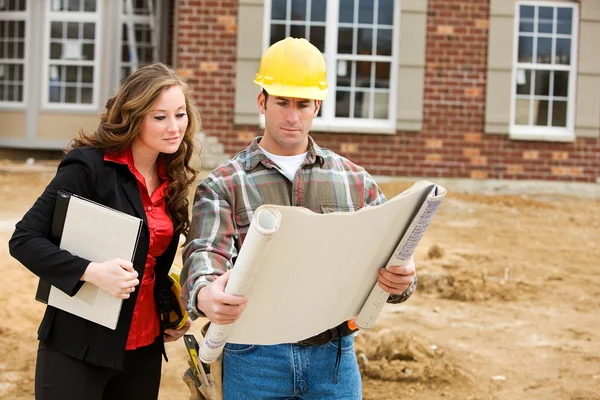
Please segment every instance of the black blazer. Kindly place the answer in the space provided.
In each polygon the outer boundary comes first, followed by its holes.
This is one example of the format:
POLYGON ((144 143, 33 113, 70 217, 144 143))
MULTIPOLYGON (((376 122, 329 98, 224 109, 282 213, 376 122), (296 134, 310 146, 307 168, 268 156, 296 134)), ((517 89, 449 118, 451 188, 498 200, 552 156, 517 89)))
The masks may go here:
MULTIPOLYGON (((71 296, 77 293, 83 283, 79 280, 90 261, 81 258, 61 249, 49 240, 54 207, 58 190, 64 190, 143 219, 144 223, 133 263, 134 268, 139 274, 138 279, 142 282, 149 245, 149 232, 146 217, 136 179, 126 165, 104 161, 104 151, 83 146, 73 150, 65 156, 58 168, 57 174, 31 208, 17 225, 9 244, 10 254, 34 273, 71 296)), ((48 306, 38 331, 38 338, 67 355, 96 365, 122 370, 125 348, 138 289, 123 303, 116 330, 112 330, 55 308, 48 306)), ((156 267, 155 297, 158 301, 158 293, 161 289, 171 287, 167 277, 177 249, 179 233, 175 232, 170 244, 163 254, 157 258, 156 267)))

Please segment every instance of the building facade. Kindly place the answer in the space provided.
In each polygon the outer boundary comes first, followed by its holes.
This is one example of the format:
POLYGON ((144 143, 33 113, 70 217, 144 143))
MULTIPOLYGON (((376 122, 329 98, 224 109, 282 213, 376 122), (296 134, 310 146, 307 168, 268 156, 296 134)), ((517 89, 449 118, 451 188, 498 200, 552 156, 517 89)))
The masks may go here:
MULTIPOLYGON (((7 79, 0 68, 0 119, 0 146, 60 147, 88 117, 96 123, 104 100, 132 67, 154 59, 172 63, 193 89, 202 114, 202 129, 207 138, 206 146, 224 148, 223 157, 233 156, 261 132, 264 126, 255 102, 259 90, 253 83, 261 55, 270 44, 286 36, 306 37, 324 53, 328 66, 329 93, 311 133, 320 144, 342 154, 377 174, 394 176, 529 179, 600 182, 600 53, 596 43, 600 37, 600 1, 596 0, 229 0, 120 0, 49 0, 44 8, 31 1, 38 9, 27 10, 26 24, 44 26, 49 38, 24 29, 22 35, 0 25, 0 41, 32 41, 23 63, 26 79, 7 79), (95 37, 94 59, 85 58, 86 23, 102 28, 103 35, 95 37), (69 22, 78 20, 79 28, 79 45, 70 43, 69 22), (23 85, 21 105, 7 104, 7 92, 14 101, 17 84, 23 85), (80 14, 64 17, 59 8, 79 7, 80 14), (84 11, 93 4, 98 11, 94 17, 84 11), (61 52, 53 56, 52 49, 63 40, 61 52)), ((25 4, 26 0, 0 0, 0 24, 9 20, 14 28, 15 13, 4 12, 1 6, 25 4)), ((0 66, 19 61, 6 59, 0 51, 0 66)))

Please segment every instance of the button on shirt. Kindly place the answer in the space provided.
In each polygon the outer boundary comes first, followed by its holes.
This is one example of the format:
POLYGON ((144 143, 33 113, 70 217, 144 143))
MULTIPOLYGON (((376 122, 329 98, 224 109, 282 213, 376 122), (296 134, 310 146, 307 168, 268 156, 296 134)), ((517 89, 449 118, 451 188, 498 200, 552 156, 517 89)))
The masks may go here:
POLYGON ((156 257, 162 255, 169 245, 174 233, 173 224, 167 212, 166 199, 166 192, 168 181, 164 160, 159 158, 157 168, 158 175, 162 182, 160 186, 149 196, 144 177, 135 167, 132 153, 130 148, 119 154, 106 153, 104 160, 127 165, 131 173, 135 176, 145 212, 150 236, 149 249, 146 261, 144 273, 141 283, 136 289, 138 293, 127 340, 126 349, 131 350, 152 344, 160 332, 160 325, 158 312, 154 297, 155 271, 156 257))
MULTIPOLYGON (((184 267, 188 268, 188 279, 182 290, 183 299, 192 318, 203 316, 198 310, 196 302, 198 291, 233 266, 232 261, 236 258, 246 236, 254 212, 261 204, 273 204, 304 207, 318 213, 336 212, 352 212, 366 206, 383 204, 386 200, 371 175, 362 168, 343 157, 327 149, 321 148, 309 137, 308 153, 292 180, 288 179, 282 169, 265 155, 259 145, 260 137, 254 139, 250 146, 236 156, 213 171, 197 188, 193 207, 189 238, 183 251, 184 267)), ((416 282, 401 294, 390 296, 389 302, 401 302, 406 300, 414 290, 416 282)))

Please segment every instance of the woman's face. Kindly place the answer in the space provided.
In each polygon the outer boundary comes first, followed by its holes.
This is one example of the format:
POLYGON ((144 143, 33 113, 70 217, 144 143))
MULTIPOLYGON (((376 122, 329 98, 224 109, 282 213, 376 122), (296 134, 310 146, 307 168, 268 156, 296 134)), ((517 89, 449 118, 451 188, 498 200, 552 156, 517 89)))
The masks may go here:
POLYGON ((185 97, 181 89, 178 85, 174 85, 163 92, 149 111, 143 118, 140 132, 135 139, 136 147, 150 153, 156 153, 156 157, 161 153, 171 154, 177 151, 182 141, 188 125, 188 116, 186 110, 185 97))

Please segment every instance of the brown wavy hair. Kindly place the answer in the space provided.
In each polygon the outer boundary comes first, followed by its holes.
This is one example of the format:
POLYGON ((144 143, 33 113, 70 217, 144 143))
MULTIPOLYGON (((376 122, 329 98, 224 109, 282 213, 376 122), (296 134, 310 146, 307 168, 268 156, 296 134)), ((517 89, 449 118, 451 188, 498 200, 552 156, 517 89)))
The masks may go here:
POLYGON ((166 199, 168 213, 173 221, 175 231, 187 235, 189 231, 189 210, 188 191, 191 184, 195 181, 198 171, 190 165, 194 153, 198 151, 194 143, 194 135, 200 122, 198 110, 187 85, 173 69, 161 63, 153 63, 137 70, 123 81, 116 94, 106 102, 106 110, 102 115, 97 131, 92 133, 81 130, 76 138, 72 140, 65 152, 84 146, 89 146, 113 153, 121 153, 129 147, 140 132, 144 116, 148 113, 163 92, 176 85, 180 87, 185 97, 186 112, 188 116, 188 125, 181 144, 175 154, 161 154, 166 163, 168 180, 166 199))

